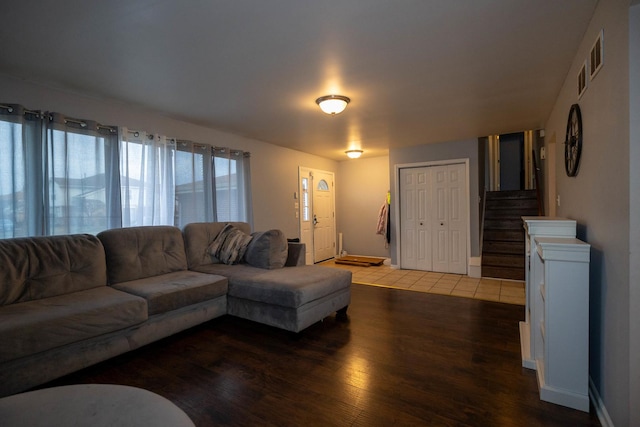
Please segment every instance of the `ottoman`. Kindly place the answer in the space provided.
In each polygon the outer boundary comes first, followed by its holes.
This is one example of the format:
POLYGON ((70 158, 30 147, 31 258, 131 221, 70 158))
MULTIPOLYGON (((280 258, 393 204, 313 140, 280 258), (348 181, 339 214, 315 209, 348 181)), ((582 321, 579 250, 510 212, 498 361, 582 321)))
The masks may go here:
POLYGON ((196 427, 185 413, 173 403, 163 397, 149 391, 129 386, 100 384, 87 384, 56 387, 18 394, 0 399, 0 425, 4 427, 17 427, 28 426, 33 427, 56 426, 85 426, 100 427, 113 426, 130 427, 147 426, 196 427))

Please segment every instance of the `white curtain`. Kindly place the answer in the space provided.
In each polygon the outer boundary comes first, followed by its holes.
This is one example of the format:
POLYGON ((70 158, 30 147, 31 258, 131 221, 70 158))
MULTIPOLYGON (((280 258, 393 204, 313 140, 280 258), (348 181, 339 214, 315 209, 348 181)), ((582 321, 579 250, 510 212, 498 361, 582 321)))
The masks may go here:
POLYGON ((99 125, 95 122, 69 118, 57 113, 49 113, 45 122, 46 128, 44 146, 44 174, 45 234, 50 235, 81 233, 95 234, 103 230, 120 226, 120 197, 118 181, 118 147, 117 128, 99 125))
POLYGON ((240 221, 247 222, 253 227, 250 185, 250 174, 249 161, 250 157, 249 153, 225 148, 214 148, 214 163, 215 203, 216 221, 240 221))
POLYGON ((133 131, 126 128, 120 128, 120 179, 122 191, 122 223, 124 227, 150 225, 174 225, 175 207, 175 141, 160 135, 148 134, 142 131, 133 131))
POLYGON ((42 133, 41 112, 27 110, 18 104, 0 105, 0 238, 22 237, 43 234, 43 208, 41 200, 42 188, 42 151, 41 147, 42 133))

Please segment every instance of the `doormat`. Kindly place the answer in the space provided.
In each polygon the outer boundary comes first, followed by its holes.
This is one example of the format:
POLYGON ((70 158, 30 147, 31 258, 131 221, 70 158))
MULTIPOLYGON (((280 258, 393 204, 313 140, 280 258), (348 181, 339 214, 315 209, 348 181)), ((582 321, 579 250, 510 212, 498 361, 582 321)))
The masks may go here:
POLYGON ((361 256, 353 256, 350 255, 337 258, 333 261, 337 264, 341 264, 359 266, 367 267, 372 266, 377 266, 382 265, 385 259, 381 258, 361 256))

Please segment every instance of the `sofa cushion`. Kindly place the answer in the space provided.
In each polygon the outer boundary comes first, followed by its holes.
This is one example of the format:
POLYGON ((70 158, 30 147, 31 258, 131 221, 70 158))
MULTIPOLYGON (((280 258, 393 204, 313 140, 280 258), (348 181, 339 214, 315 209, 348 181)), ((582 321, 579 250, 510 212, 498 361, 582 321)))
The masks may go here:
POLYGON ((249 275, 229 280, 229 295, 235 297, 287 307, 296 308, 320 298, 351 286, 351 271, 319 266, 301 266, 299 267, 289 267, 285 269, 269 270, 251 277, 249 275))
POLYGON ((0 305, 5 305, 51 297, 107 285, 107 276, 104 249, 100 241, 93 235, 65 235, 56 236, 4 239, 0 240, 0 305))
POLYGON ((351 286, 352 273, 346 270, 314 265, 306 266, 288 267, 280 269, 267 270, 244 264, 230 266, 222 264, 214 264, 200 267, 199 271, 226 276, 229 281, 228 296, 292 308, 298 308, 310 302, 347 288, 351 286))
POLYGON ((205 222, 201 223, 191 223, 186 225, 183 230, 184 242, 188 265, 189 269, 194 269, 202 265, 221 263, 215 256, 211 255, 208 248, 226 224, 230 224, 247 234, 251 233, 249 224, 244 222, 232 222, 228 223, 222 222, 205 222))
POLYGON ((223 264, 235 264, 239 262, 243 259, 247 246, 251 240, 252 236, 243 232, 231 224, 227 224, 216 237, 209 247, 209 253, 220 260, 223 264))
POLYGON ((149 315, 163 313, 183 307, 209 300, 226 294, 228 289, 226 278, 221 276, 201 273, 192 271, 180 271, 157 276, 120 283, 111 286, 117 289, 147 299, 149 315))
POLYGON ((97 288, 0 307, 0 343, 0 362, 14 359, 134 326, 147 320, 147 304, 144 299, 106 286, 97 288))
POLYGON ((255 267, 266 269, 278 269, 284 267, 287 260, 288 250, 288 243, 282 231, 274 229, 262 232, 252 233, 252 239, 246 250, 245 259, 247 263, 255 267))
POLYGON ((102 241, 105 250, 109 284, 120 283, 187 269, 186 257, 183 238, 180 229, 170 226, 144 226, 140 227, 121 228, 107 230, 98 234, 98 238, 102 241))

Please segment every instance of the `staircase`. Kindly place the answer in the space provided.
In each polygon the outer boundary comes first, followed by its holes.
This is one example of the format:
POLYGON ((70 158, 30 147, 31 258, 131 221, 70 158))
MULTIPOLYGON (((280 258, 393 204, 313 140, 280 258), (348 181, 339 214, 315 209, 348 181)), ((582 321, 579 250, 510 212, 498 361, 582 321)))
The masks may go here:
POLYGON ((486 193, 482 254, 482 277, 488 277, 518 280, 525 280, 524 264, 525 258, 525 238, 521 216, 538 216, 538 206, 536 190, 519 190, 517 191, 498 191, 486 193))

